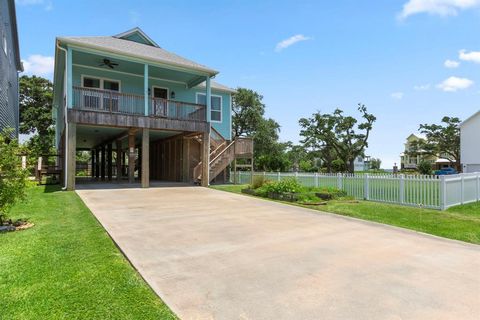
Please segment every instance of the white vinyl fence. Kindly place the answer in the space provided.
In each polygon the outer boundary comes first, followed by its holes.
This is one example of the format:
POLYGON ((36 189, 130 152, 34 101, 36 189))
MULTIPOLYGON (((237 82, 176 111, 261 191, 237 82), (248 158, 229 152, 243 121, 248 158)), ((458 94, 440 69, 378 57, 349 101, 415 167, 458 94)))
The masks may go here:
MULTIPOLYGON (((290 178, 295 178, 305 187, 330 187, 344 190, 350 196, 359 199, 413 206, 444 210, 452 206, 478 201, 480 197, 480 173, 473 173, 442 176, 425 175, 381 174, 337 174, 301 173, 258 172, 254 172, 253 176, 264 176, 267 180, 278 181, 290 178)), ((247 184, 251 182, 251 173, 239 171, 236 181, 241 184, 247 184)), ((233 172, 230 179, 234 181, 233 172)))

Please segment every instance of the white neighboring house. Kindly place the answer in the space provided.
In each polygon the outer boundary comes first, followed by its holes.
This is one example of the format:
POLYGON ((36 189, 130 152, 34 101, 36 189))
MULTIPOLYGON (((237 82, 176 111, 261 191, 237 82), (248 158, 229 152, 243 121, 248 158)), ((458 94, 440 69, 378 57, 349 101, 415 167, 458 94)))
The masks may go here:
POLYGON ((363 171, 368 171, 370 168, 370 156, 364 156, 366 157, 359 156, 355 158, 354 163, 354 172, 363 171))
POLYGON ((480 110, 479 110, 460 124, 460 160, 463 168, 463 172, 467 173, 476 172, 480 172, 480 110))

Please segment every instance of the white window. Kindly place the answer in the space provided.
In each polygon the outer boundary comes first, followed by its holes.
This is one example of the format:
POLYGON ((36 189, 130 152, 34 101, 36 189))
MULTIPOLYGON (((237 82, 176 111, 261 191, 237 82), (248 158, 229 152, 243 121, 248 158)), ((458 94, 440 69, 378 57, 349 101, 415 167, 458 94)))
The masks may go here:
POLYGON ((92 90, 86 90, 82 91, 82 95, 83 99, 80 102, 82 107, 97 109, 104 109, 110 111, 119 111, 119 95, 115 93, 120 92, 120 82, 116 80, 105 79, 92 77, 88 76, 82 76, 82 88, 94 89, 92 90))
MULTIPOLYGON (((211 121, 214 122, 221 122, 222 120, 222 97, 220 96, 215 95, 211 95, 211 121)), ((206 105, 206 95, 202 93, 197 93, 197 103, 200 104, 206 105)))

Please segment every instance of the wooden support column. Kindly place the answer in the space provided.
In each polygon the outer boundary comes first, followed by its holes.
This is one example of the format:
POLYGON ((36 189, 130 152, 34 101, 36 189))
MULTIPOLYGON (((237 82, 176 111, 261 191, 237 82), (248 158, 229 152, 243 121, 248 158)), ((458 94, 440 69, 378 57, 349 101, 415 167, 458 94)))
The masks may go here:
POLYGON ((101 164, 100 168, 101 174, 101 180, 104 181, 105 179, 105 175, 106 159, 105 155, 106 151, 105 149, 105 145, 102 145, 101 148, 101 164))
POLYGON ((120 181, 122 177, 122 158, 123 156, 121 148, 121 142, 122 141, 118 140, 116 142, 116 177, 117 181, 120 181))
POLYGON ((149 186, 149 180, 150 176, 149 171, 150 167, 149 166, 150 159, 149 152, 150 148, 149 143, 149 129, 145 127, 142 131, 142 167, 141 182, 142 188, 148 188, 149 186))
POLYGON ((112 148, 112 143, 109 143, 107 146, 107 173, 108 181, 112 181, 112 167, 113 163, 112 148))
POLYGON ((70 191, 75 190, 76 163, 76 123, 68 123, 68 133, 66 146, 67 146, 66 154, 67 156, 67 183, 66 188, 70 191))
POLYGON ((96 155, 95 160, 96 158, 95 165, 95 175, 96 179, 99 179, 100 175, 100 151, 99 149, 95 149, 95 153, 96 155))
POLYGON ((136 130, 130 129, 128 135, 128 173, 129 183, 134 183, 135 160, 135 134, 136 130))
POLYGON ((92 180, 95 176, 95 151, 93 148, 91 151, 91 174, 92 180))
POLYGON ((210 178, 209 169, 210 155, 210 136, 209 132, 204 132, 202 135, 202 175, 201 182, 202 186, 207 187, 209 186, 210 178))
POLYGON ((192 178, 190 175, 190 139, 184 137, 182 142, 183 144, 182 149, 182 178, 183 182, 190 182, 192 178))

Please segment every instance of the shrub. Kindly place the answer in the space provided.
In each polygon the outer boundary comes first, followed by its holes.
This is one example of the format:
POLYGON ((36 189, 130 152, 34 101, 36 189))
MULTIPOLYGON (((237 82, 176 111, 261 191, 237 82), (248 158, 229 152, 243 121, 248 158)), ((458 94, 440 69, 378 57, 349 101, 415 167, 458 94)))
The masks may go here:
POLYGON ((21 150, 16 139, 10 139, 10 130, 5 130, 0 135, 0 225, 7 218, 7 214, 9 210, 16 202, 24 197, 27 184, 27 171, 22 169, 20 155, 21 150))
POLYGON ((432 173, 432 167, 430 162, 423 160, 419 163, 418 168, 418 170, 420 174, 429 175, 432 173))
POLYGON ((254 175, 253 180, 251 187, 253 189, 257 189, 261 187, 267 182, 270 181, 263 176, 255 176, 254 175))
POLYGON ((272 193, 297 193, 302 191, 303 189, 302 185, 294 178, 289 178, 291 179, 285 179, 277 182, 273 182, 269 181, 262 186, 260 191, 261 192, 265 194, 272 193))

